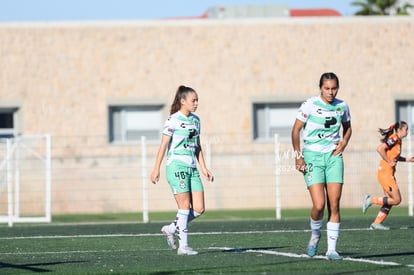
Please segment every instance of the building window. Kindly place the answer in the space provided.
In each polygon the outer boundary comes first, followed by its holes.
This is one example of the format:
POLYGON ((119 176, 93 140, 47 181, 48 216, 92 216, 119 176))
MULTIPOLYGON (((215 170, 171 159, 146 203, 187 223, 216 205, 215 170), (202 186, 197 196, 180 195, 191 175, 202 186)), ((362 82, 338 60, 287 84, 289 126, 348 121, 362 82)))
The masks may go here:
POLYGON ((401 120, 407 122, 411 135, 413 135, 414 133, 414 100, 410 100, 412 101, 396 101, 396 120, 399 121, 401 120))
POLYGON ((163 110, 163 105, 152 105, 146 106, 109 106, 109 141, 112 143, 124 143, 140 141, 142 136, 145 136, 147 140, 159 140, 163 121, 162 120, 163 110))
POLYGON ((16 116, 17 118, 17 112, 18 108, 0 108, 0 138, 8 138, 16 136, 17 132, 17 121, 16 116))
POLYGON ((253 103, 254 129, 254 140, 269 140, 273 139, 274 135, 278 134, 280 139, 287 140, 285 139, 290 139, 291 131, 300 103, 289 102, 289 103, 253 103))

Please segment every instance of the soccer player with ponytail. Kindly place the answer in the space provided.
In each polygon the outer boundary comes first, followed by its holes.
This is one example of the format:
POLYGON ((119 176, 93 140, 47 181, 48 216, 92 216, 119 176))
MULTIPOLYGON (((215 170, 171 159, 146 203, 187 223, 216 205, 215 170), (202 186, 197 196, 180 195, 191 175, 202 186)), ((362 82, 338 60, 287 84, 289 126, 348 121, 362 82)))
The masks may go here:
POLYGON ((172 249, 176 249, 175 236, 179 241, 179 246, 177 252, 180 255, 197 255, 197 251, 193 250, 188 244, 188 223, 204 213, 204 190, 197 167, 197 161, 203 175, 211 182, 213 181, 213 176, 206 166, 200 141, 200 118, 194 114, 198 106, 198 96, 195 90, 189 87, 183 86, 179 86, 176 92, 175 97, 170 110, 170 115, 165 124, 162 133, 162 139, 151 176, 151 182, 155 184, 159 181, 161 161, 167 151, 166 176, 178 207, 177 214, 175 220, 171 223, 162 227, 161 232, 166 236, 168 245, 172 249))
POLYGON ((384 129, 380 128, 378 132, 382 135, 381 144, 377 147, 377 151, 381 157, 381 158, 377 172, 377 178, 383 189, 385 196, 376 197, 369 195, 365 195, 362 210, 364 214, 370 206, 374 204, 381 207, 374 222, 370 225, 370 229, 375 230, 389 230, 389 227, 383 225, 384 221, 387 217, 393 205, 399 205, 401 201, 401 195, 395 176, 396 166, 398 161, 410 162, 414 162, 414 157, 401 157, 401 150, 402 141, 408 134, 408 127, 407 123, 403 121, 399 121, 389 127, 384 129))

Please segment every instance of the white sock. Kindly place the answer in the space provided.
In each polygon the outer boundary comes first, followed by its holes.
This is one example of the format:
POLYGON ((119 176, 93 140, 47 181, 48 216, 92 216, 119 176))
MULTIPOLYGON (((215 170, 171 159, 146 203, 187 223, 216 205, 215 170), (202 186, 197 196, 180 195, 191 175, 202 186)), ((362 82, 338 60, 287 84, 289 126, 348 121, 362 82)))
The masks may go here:
MULTIPOLYGON (((178 213, 175 221, 168 225, 168 231, 173 234, 177 231, 177 227, 178 215, 178 213)), ((188 219, 188 223, 189 223, 193 220, 199 217, 201 214, 197 212, 192 209, 191 208, 189 214, 188 219)))
POLYGON ((327 225, 327 229, 328 251, 336 251, 336 246, 339 235, 340 227, 340 223, 328 222, 327 225))
POLYGON ((191 210, 185 210, 179 209, 177 213, 177 236, 179 240, 179 246, 182 247, 188 246, 188 219, 190 211, 191 210))
POLYGON ((311 217, 310 219, 310 223, 311 233, 312 231, 311 239, 319 239, 321 235, 321 229, 323 221, 323 219, 319 220, 313 220, 311 217))

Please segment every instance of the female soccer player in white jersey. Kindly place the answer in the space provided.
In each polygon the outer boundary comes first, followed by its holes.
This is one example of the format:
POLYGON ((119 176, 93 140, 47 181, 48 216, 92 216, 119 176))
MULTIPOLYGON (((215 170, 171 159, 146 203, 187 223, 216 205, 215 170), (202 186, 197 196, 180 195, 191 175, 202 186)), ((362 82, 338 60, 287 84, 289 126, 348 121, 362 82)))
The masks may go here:
POLYGON ((319 80, 320 95, 311 97, 302 104, 297 114, 292 130, 292 143, 296 156, 295 165, 297 170, 303 174, 313 204, 310 215, 311 237, 307 247, 307 254, 311 257, 316 255, 321 235, 325 203, 328 211, 327 236, 328 245, 326 255, 329 260, 338 260, 343 258, 335 251, 340 228, 340 200, 342 192, 343 176, 343 161, 342 154, 348 143, 351 136, 351 120, 348 105, 342 100, 336 98, 339 87, 339 79, 333 72, 323 73, 319 80), (301 150, 300 133, 303 128, 303 147, 301 150), (342 139, 340 133, 341 124, 343 129, 342 139))
POLYGON ((200 142, 200 118, 194 114, 198 106, 198 96, 195 90, 189 87, 181 86, 177 89, 175 97, 170 110, 170 115, 164 125, 162 139, 151 176, 151 182, 155 184, 159 181, 161 163, 167 150, 166 177, 172 191, 178 207, 178 211, 175 221, 168 225, 163 226, 161 230, 166 237, 168 245, 173 249, 176 249, 175 236, 177 235, 179 242, 179 247, 176 254, 183 255, 197 255, 197 251, 193 250, 188 244, 188 223, 203 214, 204 210, 204 190, 196 164, 197 160, 203 174, 209 181, 213 181, 213 176, 206 166, 200 142))

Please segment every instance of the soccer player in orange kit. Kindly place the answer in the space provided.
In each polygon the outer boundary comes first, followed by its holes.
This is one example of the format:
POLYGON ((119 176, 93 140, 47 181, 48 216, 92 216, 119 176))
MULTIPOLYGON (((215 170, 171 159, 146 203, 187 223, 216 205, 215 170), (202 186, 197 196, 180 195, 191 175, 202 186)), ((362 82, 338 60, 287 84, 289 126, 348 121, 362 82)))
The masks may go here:
POLYGON ((414 162, 414 157, 401 157, 401 151, 402 139, 406 137, 408 133, 408 127, 407 123, 403 121, 399 121, 387 128, 378 130, 382 136, 381 143, 377 148, 377 151, 380 155, 382 159, 380 161, 377 173, 378 180, 384 190, 385 196, 374 197, 370 195, 365 195, 362 210, 364 214, 372 204, 381 206, 376 218, 370 226, 370 229, 375 230, 389 230, 389 227, 383 225, 383 222, 387 217, 393 205, 399 205, 401 201, 401 195, 395 176, 396 166, 398 161, 414 162))

